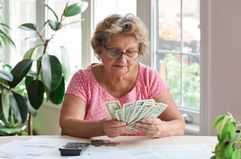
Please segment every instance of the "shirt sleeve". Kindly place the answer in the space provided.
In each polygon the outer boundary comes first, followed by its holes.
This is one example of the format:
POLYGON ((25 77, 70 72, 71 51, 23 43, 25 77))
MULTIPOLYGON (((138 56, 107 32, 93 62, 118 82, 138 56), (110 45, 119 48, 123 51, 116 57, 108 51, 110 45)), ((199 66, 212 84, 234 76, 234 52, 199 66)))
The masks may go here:
POLYGON ((68 94, 76 96, 80 98, 84 101, 87 102, 87 87, 86 89, 87 85, 86 83, 87 81, 87 77, 84 77, 85 75, 83 71, 81 70, 79 70, 79 71, 75 73, 70 81, 69 85, 68 86, 67 90, 65 94, 68 94))
POLYGON ((155 70, 154 70, 151 68, 150 67, 147 71, 148 77, 148 83, 147 83, 149 95, 150 98, 154 98, 167 90, 168 88, 166 84, 161 76, 161 74, 155 70))

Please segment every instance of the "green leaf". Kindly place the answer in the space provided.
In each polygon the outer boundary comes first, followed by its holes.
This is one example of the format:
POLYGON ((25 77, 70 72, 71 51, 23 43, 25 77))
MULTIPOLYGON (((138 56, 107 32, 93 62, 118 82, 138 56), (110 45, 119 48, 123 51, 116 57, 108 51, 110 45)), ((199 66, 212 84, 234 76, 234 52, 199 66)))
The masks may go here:
POLYGON ((9 96, 9 92, 7 90, 3 90, 1 94, 1 101, 2 109, 5 120, 6 121, 8 121, 9 117, 10 105, 9 96))
POLYGON ((224 155, 224 147, 223 143, 220 143, 220 142, 216 145, 215 150, 215 154, 217 159, 221 159, 224 155))
POLYGON ((219 141, 223 141, 225 138, 226 133, 225 129, 224 128, 228 119, 229 119, 228 116, 224 116, 224 118, 218 122, 218 124, 216 126, 218 133, 218 137, 219 141), (225 132, 223 132, 224 130, 225 132))
POLYGON ((216 159, 216 157, 214 156, 212 156, 211 159, 216 159))
POLYGON ((26 101, 24 97, 16 93, 13 93, 13 95, 15 99, 19 109, 21 117, 22 123, 24 123, 27 119, 28 113, 28 109, 26 101))
POLYGON ((215 127, 216 128, 218 123, 224 119, 224 115, 218 115, 220 116, 216 117, 213 123, 213 127, 215 127))
POLYGON ((60 29, 61 29, 62 25, 61 23, 56 20, 49 20, 49 22, 48 22, 51 29, 55 31, 56 31, 60 29))
POLYGON ((21 134, 21 132, 27 127, 25 126, 21 127, 23 128, 8 128, 4 127, 0 128, 0 135, 16 135, 21 134))
POLYGON ((3 23, 0 23, 0 27, 4 29, 4 28, 9 29, 11 28, 7 25, 3 23))
POLYGON ((11 71, 12 67, 12 66, 8 64, 4 64, 3 66, 4 70, 8 69, 6 70, 11 71))
POLYGON ((22 24, 18 27, 21 29, 28 31, 37 31, 37 28, 35 24, 31 23, 25 23, 23 24, 22 24))
POLYGON ((31 59, 32 55, 34 52, 36 48, 37 47, 32 47, 34 48, 29 49, 25 54, 23 58, 24 59, 31 59))
POLYGON ((52 55, 45 54, 42 56, 42 60, 41 64, 42 68, 42 73, 43 81, 45 85, 48 89, 50 91, 55 90, 58 86, 61 80, 62 76, 62 68, 61 64, 57 58, 58 57, 56 57, 52 55))
POLYGON ((37 64, 37 70, 40 70, 41 68, 42 56, 38 58, 37 62, 36 66, 37 64))
POLYGON ((11 128, 5 127, 1 127, 0 130, 0 135, 20 135, 24 134, 25 131, 24 130, 26 129, 26 125, 21 125, 23 126, 13 127, 9 127, 11 128))
POLYGON ((88 2, 86 1, 81 0, 83 1, 80 2, 81 4, 80 3, 81 13, 85 11, 88 7, 88 2))
POLYGON ((24 78, 31 68, 32 64, 32 60, 23 60, 21 61, 13 68, 11 72, 13 76, 13 81, 11 82, 9 82, 9 86, 12 88, 13 88, 24 78))
MULTIPOLYGON (((10 110, 9 117, 8 121, 5 123, 5 127, 10 128, 14 128, 18 126, 20 122, 17 120, 16 119, 16 118, 13 112, 12 107, 10 110)), ((10 107, 11 105, 11 100, 10 102, 10 107)), ((9 98, 10 100, 10 96, 9 94, 9 98)))
POLYGON ((228 137, 231 142, 233 140, 235 136, 236 128, 235 124, 232 120, 228 125, 226 129, 227 129, 228 133, 228 137))
POLYGON ((221 141, 225 141, 229 136, 228 126, 229 124, 230 123, 226 122, 221 132, 221 137, 220 135, 221 139, 220 137, 221 141))
POLYGON ((13 113, 13 117, 17 120, 18 123, 22 123, 22 119, 21 114, 19 109, 18 104, 15 98, 11 92, 9 95, 11 109, 13 113))
POLYGON ((62 69, 64 76, 65 80, 68 81, 70 76, 70 68, 69 57, 67 49, 63 46, 60 47, 61 51, 62 65, 62 69))
POLYGON ((1 78, 8 81, 13 81, 13 75, 9 72, 4 70, 0 70, 0 78, 1 78))
POLYGON ((5 118, 3 112, 2 98, 2 93, 0 93, 1 97, 0 98, 0 127, 2 127, 3 126, 5 121, 4 122, 5 118))
POLYGON ((65 86, 64 77, 62 77, 61 83, 59 85, 55 90, 51 91, 49 95, 50 99, 51 102, 55 104, 60 104, 63 100, 64 95, 65 91, 65 86))
POLYGON ((27 89, 28 94, 30 103, 33 107, 35 109, 40 109, 38 108, 42 105, 44 96, 44 85, 41 81, 37 79, 37 80, 32 81, 27 89))
POLYGON ((58 17, 54 10, 47 4, 44 4, 44 6, 48 8, 54 15, 57 21, 58 21, 58 17))
POLYGON ((215 147, 215 153, 218 157, 220 155, 222 148, 223 147, 221 143, 218 143, 215 147))
POLYGON ((37 110, 33 108, 28 99, 27 103, 28 109, 32 116, 35 117, 37 114, 37 110))
POLYGON ((240 159, 241 158, 240 151, 239 149, 235 149, 232 154, 231 159, 240 159))
POLYGON ((28 88, 34 79, 32 76, 26 76, 25 80, 25 84, 26 88, 28 88))
POLYGON ((231 158, 233 151, 232 145, 229 143, 226 145, 225 144, 224 152, 225 158, 228 158, 226 159, 231 158))
POLYGON ((88 6, 88 3, 85 1, 80 1, 80 2, 72 4, 66 7, 64 11, 64 16, 67 17, 74 16, 86 10, 88 6))
POLYGON ((10 36, 8 36, 5 32, 0 29, 0 35, 1 39, 4 43, 5 45, 9 44, 15 47, 15 43, 13 41, 10 36))

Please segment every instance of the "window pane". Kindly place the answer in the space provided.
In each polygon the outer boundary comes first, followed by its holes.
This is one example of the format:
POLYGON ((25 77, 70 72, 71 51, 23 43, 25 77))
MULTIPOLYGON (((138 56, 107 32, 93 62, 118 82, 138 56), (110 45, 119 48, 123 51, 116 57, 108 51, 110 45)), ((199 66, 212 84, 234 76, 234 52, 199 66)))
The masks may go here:
POLYGON ((199 27, 200 17, 199 13, 200 11, 199 0, 159 0, 159 18, 158 27, 159 31, 157 56, 156 63, 157 68, 166 81, 177 105, 182 108, 198 111, 200 110, 200 53, 200 32, 199 27))
POLYGON ((184 47, 183 49, 184 52, 188 52, 199 53, 200 51, 200 32, 199 25, 200 19, 200 11, 199 0, 183 0, 183 34, 184 47))
POLYGON ((14 66, 23 56, 28 49, 36 42, 34 38, 29 38, 33 36, 31 32, 20 30, 22 29, 18 28, 21 24, 29 22, 32 23, 36 23, 36 4, 35 0, 17 0, 19 1, 13 0, 9 0, 9 24, 11 27, 11 37, 13 37, 13 39, 16 45, 16 49, 11 48, 10 60, 9 62, 14 66), (27 41, 26 38, 27 38, 29 39, 27 41))
POLYGON ((157 54, 158 63, 158 69, 160 72, 162 76, 162 77, 166 82, 170 90, 177 105, 180 106, 181 90, 181 76, 180 54, 174 54, 170 52, 163 52, 165 53, 161 53, 157 54))
POLYGON ((183 107, 186 108, 199 111, 200 99, 200 65, 199 56, 193 56, 183 55, 182 59, 183 61, 183 107))
POLYGON ((158 22, 159 28, 159 49, 166 50, 171 50, 180 51, 181 30, 180 15, 180 6, 181 8, 180 0, 159 0, 159 24, 158 22))
POLYGON ((101 20, 107 16, 111 14, 115 14, 116 13, 121 14, 132 13, 136 15, 136 0, 95 0, 95 4, 94 11, 95 15, 94 16, 94 23, 95 25, 101 20))

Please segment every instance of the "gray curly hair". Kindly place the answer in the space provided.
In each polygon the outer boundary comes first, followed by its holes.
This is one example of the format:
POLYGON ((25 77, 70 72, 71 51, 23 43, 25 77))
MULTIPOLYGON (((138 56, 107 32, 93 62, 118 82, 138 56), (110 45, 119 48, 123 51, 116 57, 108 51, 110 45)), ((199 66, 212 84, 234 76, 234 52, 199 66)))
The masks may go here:
POLYGON ((123 33, 127 35, 131 35, 135 37, 137 40, 139 44, 139 54, 143 55, 147 53, 149 51, 149 47, 148 32, 146 27, 144 23, 136 16, 132 14, 127 14, 124 16, 122 16, 118 14, 114 14, 107 17, 102 21, 99 22, 94 33, 92 38, 91 41, 92 48, 94 49, 95 54, 99 54, 97 53, 102 50, 102 48, 108 44, 110 40, 111 35, 114 34, 119 33, 123 33))

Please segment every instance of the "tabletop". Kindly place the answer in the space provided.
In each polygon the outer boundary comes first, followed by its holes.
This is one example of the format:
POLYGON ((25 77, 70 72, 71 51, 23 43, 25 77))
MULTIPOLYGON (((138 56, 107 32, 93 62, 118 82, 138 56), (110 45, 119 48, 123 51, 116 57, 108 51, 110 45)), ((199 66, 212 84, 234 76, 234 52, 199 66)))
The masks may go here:
MULTIPOLYGON (((113 138, 109 138, 105 136, 101 136, 93 138, 94 139, 111 140, 109 141, 119 143, 115 146, 107 146, 96 148, 93 146, 87 151, 85 155, 80 157, 88 159, 97 158, 107 158, 111 156, 111 154, 121 157, 125 157, 129 159, 136 158, 136 157, 146 159, 155 157, 156 158, 164 159, 169 158, 181 159, 183 158, 188 159, 194 156, 199 155, 199 159, 203 159, 212 155, 211 153, 214 149, 217 142, 216 136, 174 136, 162 138, 156 138, 152 139, 147 137, 141 136, 121 136, 113 138), (172 151, 176 152, 173 154, 169 154, 173 152, 172 151), (170 157, 162 157, 166 155, 170 157), (136 156, 141 154, 141 156, 136 156)), ((69 141, 89 142, 91 139, 78 138, 67 136, 5 136, 0 138, 0 150, 5 151, 4 146, 6 146, 12 142, 17 140, 18 142, 12 144, 12 145, 21 144, 25 143, 25 147, 28 141, 36 142, 43 141, 47 142, 51 147, 51 142, 54 143, 61 141, 55 148, 54 152, 48 153, 52 155, 51 159, 52 158, 59 157, 59 153, 57 149, 58 146, 69 141)), ((0 157, 8 157, 12 155, 10 150, 7 154, 1 154, 0 157)), ((23 149, 21 147, 19 148, 16 147, 16 149, 23 149)), ((29 147, 25 150, 28 151, 29 147)), ((32 150, 34 153, 35 149, 32 150)), ((24 157, 27 158, 26 154, 24 157)), ((22 153, 21 151, 17 153, 22 153)), ((119 157, 114 157, 116 159, 119 157)), ((17 151, 16 150, 15 155, 17 151)))

